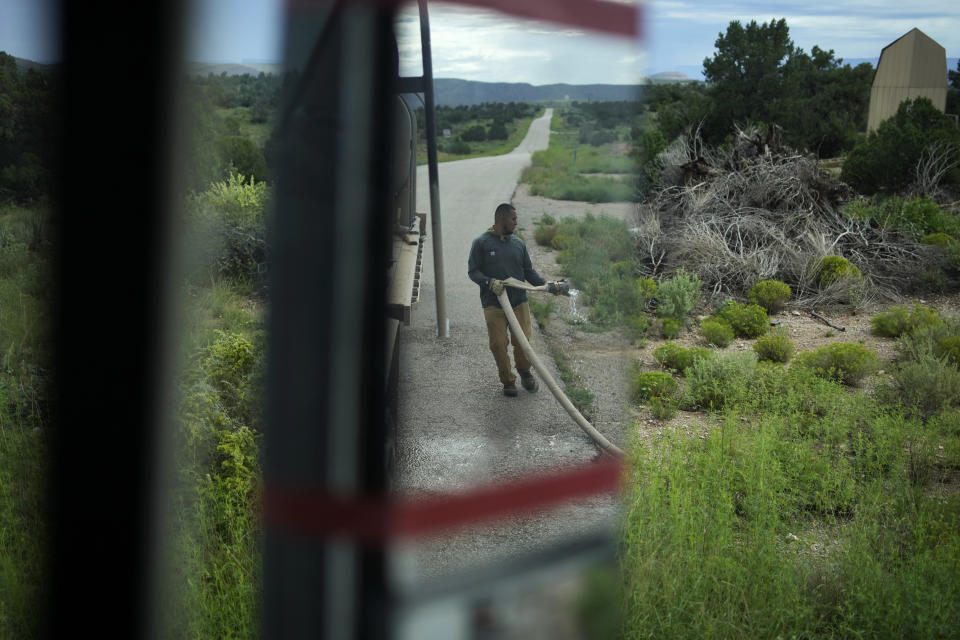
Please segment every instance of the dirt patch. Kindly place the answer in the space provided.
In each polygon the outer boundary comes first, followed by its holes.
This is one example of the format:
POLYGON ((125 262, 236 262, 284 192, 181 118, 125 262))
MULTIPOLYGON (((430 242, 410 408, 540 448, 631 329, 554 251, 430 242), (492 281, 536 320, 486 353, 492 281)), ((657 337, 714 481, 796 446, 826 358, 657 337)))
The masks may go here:
MULTIPOLYGON (((593 425, 619 446, 628 445, 633 438, 656 439, 668 431, 679 431, 692 435, 704 435, 710 422, 706 413, 680 411, 671 421, 662 421, 652 417, 646 408, 636 406, 630 401, 629 380, 632 362, 638 362, 647 370, 660 369, 653 356, 654 349, 666 340, 652 339, 641 345, 634 344, 619 331, 597 332, 589 325, 577 324, 571 314, 569 299, 557 297, 554 301, 555 307, 546 324, 539 328, 551 348, 567 355, 571 369, 581 378, 582 386, 596 395, 593 425)), ((858 342, 877 353, 881 360, 881 370, 887 370, 896 353, 895 340, 871 336, 870 321, 874 314, 888 309, 892 304, 861 311, 843 307, 810 309, 789 307, 769 318, 788 331, 797 351, 807 351, 835 342, 858 342), (842 330, 829 326, 823 321, 811 315, 809 311, 814 311, 842 330)), ((567 216, 582 217, 588 213, 609 215, 632 223, 637 209, 636 203, 608 203, 598 204, 553 200, 529 194, 529 185, 520 184, 512 201, 517 210, 520 227, 532 230, 534 221, 544 213, 559 219, 567 216)), ((537 245, 532 239, 532 232, 527 232, 527 246, 535 268, 547 280, 563 278, 562 267, 555 261, 555 250, 537 245)), ((673 341, 684 346, 705 346, 698 328, 699 320, 709 314, 715 301, 708 301, 698 309, 689 326, 673 341)), ((960 293, 916 300, 947 314, 960 315, 960 293)), ((755 340, 738 339, 720 351, 737 352, 752 350, 755 340)), ((870 377, 861 389, 869 391, 876 377, 870 377)))

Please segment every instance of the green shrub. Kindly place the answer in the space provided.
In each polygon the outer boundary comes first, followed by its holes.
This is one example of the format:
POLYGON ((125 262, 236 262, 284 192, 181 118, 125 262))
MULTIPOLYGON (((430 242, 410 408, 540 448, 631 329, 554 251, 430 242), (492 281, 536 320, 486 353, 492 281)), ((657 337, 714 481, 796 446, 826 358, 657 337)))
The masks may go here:
POLYGON ((748 396, 755 384, 757 376, 757 361, 753 353, 714 353, 711 357, 696 359, 686 372, 687 386, 684 403, 691 408, 718 409, 729 403, 734 403, 748 396))
POLYGON ((794 350, 794 346, 788 335, 785 331, 778 330, 758 338, 753 348, 759 360, 784 363, 790 359, 794 350))
POLYGON ((921 243, 925 244, 937 246, 944 249, 950 248, 960 244, 956 238, 946 233, 941 232, 925 234, 921 239, 921 243))
POLYGON ((509 136, 505 123, 501 121, 497 121, 492 123, 487 133, 487 140, 507 140, 509 136))
POLYGON ((919 412, 926 417, 944 409, 960 406, 960 373, 955 366, 948 364, 944 359, 931 355, 922 355, 918 360, 907 362, 895 367, 892 373, 892 383, 883 389, 880 395, 889 402, 901 404, 905 407, 919 412))
POLYGON ((442 151, 454 155, 465 155, 470 154, 472 150, 469 144, 461 139, 457 139, 444 145, 442 151))
POLYGON ((257 180, 252 176, 237 172, 231 172, 226 180, 211 183, 205 191, 191 195, 188 199, 188 210, 195 215, 213 212, 230 224, 240 227, 262 223, 264 215, 269 203, 271 194, 267 183, 257 180))
POLYGON ((201 363, 201 367, 206 376, 206 382, 215 388, 224 407, 239 419, 248 423, 257 407, 257 391, 260 387, 252 377, 260 370, 257 368, 259 352, 252 341, 240 334, 216 331, 216 340, 208 347, 201 363))
POLYGON ((932 200, 922 197, 916 197, 904 202, 898 227, 908 232, 915 239, 920 239, 929 234, 948 234, 960 232, 960 220, 944 211, 932 200))
POLYGON ((247 137, 241 136, 225 136, 216 140, 217 153, 224 164, 231 168, 231 173, 235 172, 245 176, 262 181, 269 177, 266 160, 263 150, 247 137))
POLYGON ((837 255, 830 255, 822 257, 814 266, 817 281, 822 288, 834 283, 846 280, 853 282, 862 282, 863 278, 861 271, 844 257, 837 255))
POLYGON ((669 420, 676 416, 678 408, 678 401, 673 395, 663 397, 659 396, 654 397, 649 400, 649 408, 652 416, 660 420, 669 420))
POLYGON ((231 173, 226 181, 212 183, 205 191, 188 196, 186 208, 189 237, 194 244, 187 253, 192 261, 188 268, 191 274, 212 269, 217 275, 238 280, 254 281, 260 278, 261 266, 269 262, 269 248, 266 238, 266 219, 271 193, 266 183, 258 182, 239 173, 231 173))
POLYGON ((556 225, 535 224, 533 233, 534 239, 539 246, 553 246, 552 242, 557 233, 557 229, 556 225))
POLYGON ((951 119, 933 105, 929 98, 920 97, 912 100, 906 100, 901 103, 896 114, 883 122, 849 153, 842 168, 841 179, 862 194, 872 194, 880 191, 895 192, 903 190, 914 178, 916 166, 925 148, 933 142, 942 141, 953 146, 955 155, 960 147, 960 133, 951 119))
POLYGON ((573 243, 572 239, 568 236, 558 233, 555 229, 550 241, 550 246, 557 251, 563 251, 572 247, 573 243))
POLYGON ((644 313, 650 303, 643 288, 638 285, 634 277, 635 263, 626 260, 614 263, 600 274, 586 282, 585 290, 592 320, 600 325, 624 324, 628 319, 644 313))
POLYGON ((584 305, 589 308, 590 320, 601 326, 621 326, 633 321, 649 309, 657 287, 646 278, 636 278, 637 267, 633 241, 624 222, 610 217, 587 215, 580 219, 568 217, 556 224, 556 232, 550 244, 558 251, 556 259, 563 266, 565 275, 582 289, 584 305))
POLYGON ((956 242, 954 236, 960 235, 960 218, 941 209, 936 202, 927 198, 917 197, 908 199, 897 196, 878 196, 868 199, 856 199, 843 206, 841 210, 844 215, 888 229, 898 229, 913 238, 926 244, 950 245, 956 242))
POLYGON ((545 246, 552 246, 552 241, 557 232, 557 222, 555 218, 544 212, 538 219, 534 221, 534 238, 538 245, 545 246))
POLYGON ((722 348, 727 346, 734 340, 734 332, 730 325, 726 320, 716 317, 707 317, 701 323, 700 327, 706 343, 722 348))
POLYGON ((950 345, 954 339, 960 338, 960 317, 951 315, 936 317, 938 321, 925 323, 901 334, 897 343, 898 359, 902 361, 916 361, 928 356, 949 359, 950 345))
POLYGON ((542 225, 552 226, 557 224, 557 220, 551 215, 545 212, 540 215, 540 218, 534 223, 542 225))
POLYGON ((611 275, 618 279, 633 279, 636 268, 636 264, 631 260, 621 260, 612 264, 609 269, 611 275))
POLYGON ((839 342, 820 347, 813 351, 802 352, 795 358, 794 365, 811 369, 819 376, 838 380, 847 385, 854 385, 862 379, 876 371, 879 359, 873 352, 861 344, 845 342, 839 342))
POLYGON ((871 320, 871 333, 876 336, 896 338, 905 335, 911 335, 920 329, 942 323, 942 320, 935 309, 916 304, 910 309, 900 305, 893 306, 889 311, 877 314, 871 320))
POLYGON ((909 333, 914 333, 925 328, 940 324, 943 322, 937 310, 931 307, 927 307, 922 305, 914 305, 910 313, 910 322, 909 333))
POLYGON ((473 125, 465 130, 460 136, 463 141, 470 142, 481 142, 487 139, 487 133, 485 128, 481 125, 473 125))
POLYGON ((678 382, 670 375, 663 372, 642 372, 634 375, 632 389, 632 396, 635 402, 641 403, 656 397, 668 397, 676 393, 678 388, 678 382))
POLYGON ((656 347, 653 352, 654 359, 662 366, 676 370, 678 368, 667 365, 667 362, 675 362, 679 358, 678 354, 687 352, 685 348, 671 341, 668 341, 656 347))
POLYGON ((661 329, 661 333, 664 338, 671 340, 677 337, 683 326, 683 321, 670 317, 660 319, 661 329))
POLYGON ((633 342, 637 343, 643 340, 647 335, 650 325, 650 317, 641 313, 628 318, 625 323, 626 336, 633 342))
POLYGON ((682 324, 688 314, 700 300, 702 283, 699 277, 695 274, 688 273, 682 266, 672 277, 661 282, 659 286, 659 296, 658 315, 662 318, 670 318, 678 321, 682 324))
POLYGON ((653 353, 654 358, 664 367, 677 373, 683 376, 684 371, 693 364, 695 360, 711 356, 712 352, 708 349, 700 347, 685 348, 673 342, 666 342, 655 349, 653 353))
POLYGON ((751 303, 756 304, 764 308, 768 314, 774 314, 780 312, 784 307, 785 303, 789 300, 792 293, 790 286, 783 282, 776 280, 764 280, 755 284, 750 290, 748 294, 748 298, 751 303))
POLYGON ((635 285, 637 289, 637 294, 644 302, 644 306, 649 307, 655 301, 659 299, 659 289, 655 280, 651 278, 644 278, 640 277, 635 279, 635 285))
POLYGON ((960 335, 946 336, 938 341, 935 348, 935 354, 944 359, 956 367, 960 367, 960 335))
POLYGON ((717 316, 727 322, 736 336, 744 338, 755 338, 766 333, 769 327, 769 319, 765 310, 757 304, 743 305, 731 299, 727 299, 717 311, 717 316))
POLYGON ((877 336, 894 338, 904 334, 909 333, 910 320, 910 312, 906 307, 899 305, 893 307, 887 312, 880 313, 871 318, 871 334, 877 336))

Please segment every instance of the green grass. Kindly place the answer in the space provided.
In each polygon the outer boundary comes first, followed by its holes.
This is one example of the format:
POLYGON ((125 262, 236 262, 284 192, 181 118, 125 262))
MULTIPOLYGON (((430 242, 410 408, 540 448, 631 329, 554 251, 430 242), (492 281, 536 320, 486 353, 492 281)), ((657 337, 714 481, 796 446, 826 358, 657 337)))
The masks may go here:
POLYGON ((161 637, 212 637, 254 638, 259 634, 262 535, 257 514, 261 477, 259 458, 260 412, 264 359, 264 319, 259 306, 243 285, 220 279, 204 287, 186 287, 181 341, 185 355, 178 376, 179 406, 174 452, 175 476, 167 507, 165 582, 160 605, 165 612, 161 637))
POLYGON ((625 637, 685 638, 828 637, 953 637, 960 619, 960 585, 957 562, 960 552, 960 497, 950 487, 960 466, 960 417, 950 411, 926 421, 907 417, 903 412, 863 394, 849 394, 840 383, 816 377, 810 370, 767 367, 753 384, 745 386, 713 414, 709 433, 703 438, 673 431, 652 444, 638 441, 632 452, 631 466, 634 477, 627 500, 621 555, 625 637))
POLYGON ((535 152, 532 157, 532 165, 524 170, 521 179, 531 185, 531 193, 555 199, 594 202, 636 201, 637 168, 635 160, 627 155, 615 144, 608 144, 597 147, 578 143, 578 130, 567 129, 562 116, 555 114, 553 120, 553 130, 548 149, 535 152), (601 174, 617 174, 616 177, 605 177, 601 174))
POLYGON ((553 347, 550 347, 551 356, 557 365, 561 379, 565 387, 564 393, 587 420, 591 420, 595 395, 587 389, 582 386, 582 378, 570 367, 568 355, 553 347))
POLYGON ((49 213, 45 206, 27 207, 0 205, 0 638, 30 638, 39 636, 41 621, 38 616, 43 595, 43 550, 47 537, 44 515, 44 495, 46 476, 46 430, 49 418, 47 395, 50 374, 44 365, 50 355, 50 336, 48 324, 49 282, 47 255, 50 234, 49 213))
POLYGON ((625 222, 605 216, 588 215, 581 219, 569 217, 557 222, 552 244, 557 251, 556 259, 563 267, 564 273, 584 294, 584 303, 590 306, 590 320, 600 326, 611 327, 627 323, 630 319, 643 311, 656 296, 656 284, 638 276, 633 258, 634 248, 625 222))
MULTIPOLYGON (((438 162, 444 162, 474 158, 502 155, 510 152, 522 142, 528 131, 533 118, 522 118, 506 124, 508 135, 507 140, 499 140, 475 142, 468 142, 472 152, 465 154, 453 154, 438 150, 438 162)), ((491 120, 472 120, 460 124, 454 131, 451 139, 437 138, 438 146, 450 143, 458 133, 478 124, 489 125, 491 120)), ((428 159, 425 138, 424 136, 417 148, 417 165, 425 165, 428 159)))
MULTIPOLYGON (((259 449, 261 422, 260 410, 264 370, 264 323, 263 302, 256 294, 257 284, 245 278, 228 277, 212 269, 196 273, 182 286, 183 304, 180 338, 183 356, 177 379, 179 395, 178 427, 175 433, 175 481, 168 506, 165 586, 160 604, 165 613, 161 637, 250 638, 259 636, 262 534, 258 514, 261 475, 259 449)), ((248 225, 261 226, 270 201, 268 191, 244 200, 247 189, 239 184, 224 184, 225 196, 209 199, 210 215, 218 219, 241 214, 248 225)))
MULTIPOLYGON (((43 550, 48 532, 44 521, 45 455, 47 444, 43 432, 24 422, 7 408, 9 388, 0 388, 0 636, 7 638, 30 638, 39 637, 41 621, 38 616, 44 586, 43 573, 43 550)), ((3 380, 0 387, 8 387, 8 380, 3 380)))

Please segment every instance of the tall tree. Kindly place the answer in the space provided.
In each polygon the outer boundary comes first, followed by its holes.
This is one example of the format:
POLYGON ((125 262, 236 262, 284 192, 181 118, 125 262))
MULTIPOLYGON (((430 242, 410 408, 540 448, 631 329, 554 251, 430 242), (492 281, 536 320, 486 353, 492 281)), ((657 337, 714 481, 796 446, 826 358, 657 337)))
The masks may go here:
POLYGON ((781 110, 774 118, 784 129, 784 139, 790 146, 815 153, 821 157, 833 157, 853 147, 857 140, 858 133, 865 128, 874 69, 866 62, 852 68, 848 65, 841 66, 843 61, 835 58, 833 50, 825 51, 815 45, 809 56, 801 50, 796 51, 782 68, 783 77, 781 110))
POLYGON ((865 124, 873 71, 869 63, 852 68, 835 57, 833 51, 814 46, 810 55, 793 45, 785 19, 781 19, 758 25, 754 20, 745 27, 737 21, 731 22, 725 34, 721 34, 716 43, 717 53, 704 61, 704 72, 708 82, 712 108, 706 122, 704 134, 709 142, 718 142, 731 132, 733 125, 740 123, 777 123, 783 127, 785 141, 791 146, 826 156, 832 156, 852 147, 865 124))
POLYGON ((713 57, 704 60, 704 76, 709 84, 713 108, 707 119, 705 133, 708 139, 714 141, 721 139, 729 132, 733 124, 747 120, 769 122, 782 112, 782 68, 797 51, 789 35, 789 30, 785 18, 761 24, 752 21, 744 27, 739 21, 731 21, 725 34, 720 34, 715 44, 717 50, 713 57))

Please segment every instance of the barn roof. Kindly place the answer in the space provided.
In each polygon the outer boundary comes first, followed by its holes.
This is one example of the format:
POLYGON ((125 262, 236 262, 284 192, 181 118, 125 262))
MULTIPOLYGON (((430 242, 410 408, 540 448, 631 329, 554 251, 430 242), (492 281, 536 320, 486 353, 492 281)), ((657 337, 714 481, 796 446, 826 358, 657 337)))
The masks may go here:
POLYGON ((873 86, 927 88, 939 87, 946 84, 946 52, 942 46, 918 29, 914 28, 882 49, 873 86))

